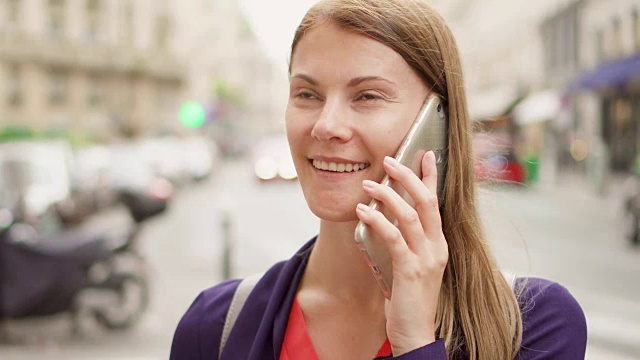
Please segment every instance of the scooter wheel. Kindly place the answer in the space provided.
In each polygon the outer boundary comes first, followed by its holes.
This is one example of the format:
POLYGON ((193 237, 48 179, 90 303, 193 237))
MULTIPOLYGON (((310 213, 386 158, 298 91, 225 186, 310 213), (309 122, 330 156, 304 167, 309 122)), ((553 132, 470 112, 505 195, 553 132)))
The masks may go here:
POLYGON ((137 322, 148 307, 149 295, 149 291, 145 279, 140 276, 132 274, 118 274, 116 280, 119 285, 116 290, 119 299, 117 306, 103 309, 98 309, 94 310, 94 315, 98 323, 105 328, 111 330, 123 330, 129 328, 137 322))

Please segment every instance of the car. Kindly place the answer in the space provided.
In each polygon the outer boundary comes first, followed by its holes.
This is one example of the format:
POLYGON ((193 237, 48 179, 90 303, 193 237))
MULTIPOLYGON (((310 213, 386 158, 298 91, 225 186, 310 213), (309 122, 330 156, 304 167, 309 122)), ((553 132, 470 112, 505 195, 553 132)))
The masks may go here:
POLYGON ((476 181, 488 183, 498 183, 521 184, 525 183, 526 179, 526 172, 525 168, 517 159, 509 135, 497 133, 495 134, 483 133, 474 135, 473 147, 474 153, 474 166, 476 181))
POLYGON ((263 182, 267 182, 277 180, 291 181, 297 179, 297 174, 290 151, 287 140, 285 136, 272 136, 260 139, 252 149, 253 168, 256 178, 263 182))
POLYGON ((154 172, 152 166, 141 150, 141 143, 123 143, 114 145, 109 148, 110 153, 112 185, 119 195, 120 199, 128 209, 136 222, 161 214, 166 210, 174 194, 174 187, 170 181, 154 172))
POLYGON ((27 141, 19 141, 0 144, 0 153, 4 161, 20 163, 24 173, 21 175, 20 183, 24 204, 28 212, 36 216, 43 213, 50 207, 55 204, 69 199, 71 195, 73 167, 74 163, 73 154, 70 146, 66 141, 50 140, 36 141, 31 140, 27 141))
POLYGON ((135 143, 144 158, 144 162, 151 165, 153 173, 163 178, 168 180, 173 184, 177 186, 185 183, 188 179, 187 166, 186 168, 184 147, 179 137, 174 136, 163 136, 142 139, 135 143))
POLYGON ((87 202, 93 211, 99 211, 103 209, 108 208, 115 204, 116 195, 111 183, 110 162, 110 156, 108 147, 101 145, 91 145, 82 148, 76 149, 74 153, 75 159, 73 189, 79 196, 83 200, 87 202))
POLYGON ((182 150, 184 154, 183 160, 184 170, 188 178, 194 181, 200 181, 208 178, 219 161, 219 152, 215 143, 202 136, 190 136, 181 140, 182 150))
POLYGON ((496 152, 498 153, 493 153, 483 158, 476 159, 475 164, 475 169, 476 181, 481 182, 505 183, 514 184, 523 184, 526 180, 526 171, 523 165, 518 162, 513 152, 496 152))
POLYGON ((39 234, 51 234, 61 230, 73 222, 81 222, 88 214, 83 208, 76 206, 69 207, 68 204, 73 201, 70 197, 54 200, 56 191, 47 180, 51 180, 47 172, 43 172, 43 167, 28 156, 17 156, 0 153, 0 216, 2 224, 0 227, 5 228, 15 221, 23 223, 31 227, 39 234))

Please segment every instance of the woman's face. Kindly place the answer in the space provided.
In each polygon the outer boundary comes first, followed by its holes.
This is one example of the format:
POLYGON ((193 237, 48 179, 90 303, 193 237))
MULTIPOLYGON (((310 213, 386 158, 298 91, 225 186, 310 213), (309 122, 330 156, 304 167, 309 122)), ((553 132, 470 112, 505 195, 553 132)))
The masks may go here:
POLYGON ((366 179, 379 181, 384 177, 383 160, 385 156, 393 156, 410 127, 429 91, 428 87, 398 53, 380 42, 344 29, 330 22, 326 22, 307 31, 298 44, 291 60, 290 94, 286 114, 286 129, 295 165, 305 197, 312 212, 321 219, 332 221, 356 221, 355 208, 358 203, 367 203, 371 200, 362 190, 362 181, 366 179))

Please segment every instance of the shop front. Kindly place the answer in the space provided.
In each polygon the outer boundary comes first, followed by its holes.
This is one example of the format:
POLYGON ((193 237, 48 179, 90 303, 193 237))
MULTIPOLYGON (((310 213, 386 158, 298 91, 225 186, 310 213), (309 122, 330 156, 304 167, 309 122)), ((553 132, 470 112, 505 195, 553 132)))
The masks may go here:
POLYGON ((587 91, 595 93, 598 97, 600 103, 599 130, 602 140, 607 149, 610 170, 620 172, 630 172, 640 151, 640 53, 631 56, 602 63, 591 72, 584 74, 577 79, 570 90, 571 94, 581 91, 587 91))

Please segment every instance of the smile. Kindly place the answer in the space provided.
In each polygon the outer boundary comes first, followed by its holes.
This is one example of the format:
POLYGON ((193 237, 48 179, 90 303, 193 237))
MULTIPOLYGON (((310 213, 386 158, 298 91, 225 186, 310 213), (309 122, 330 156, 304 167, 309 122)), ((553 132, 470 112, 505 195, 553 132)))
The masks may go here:
POLYGON ((368 163, 344 163, 328 162, 317 160, 313 160, 312 164, 316 169, 334 172, 356 172, 367 168, 371 165, 368 163))

